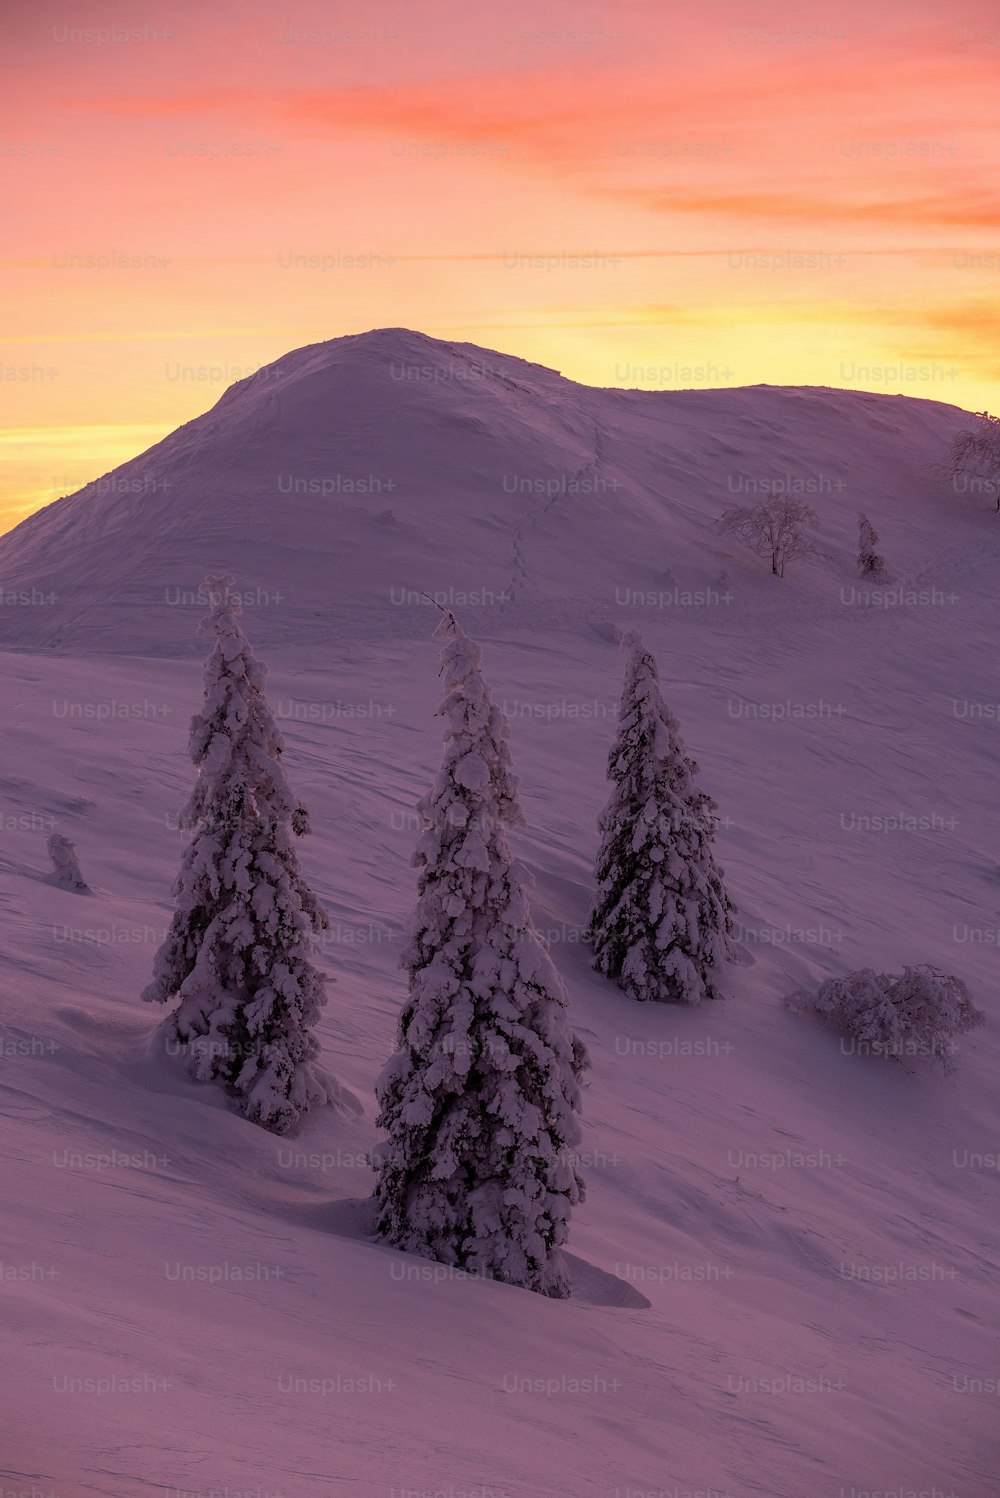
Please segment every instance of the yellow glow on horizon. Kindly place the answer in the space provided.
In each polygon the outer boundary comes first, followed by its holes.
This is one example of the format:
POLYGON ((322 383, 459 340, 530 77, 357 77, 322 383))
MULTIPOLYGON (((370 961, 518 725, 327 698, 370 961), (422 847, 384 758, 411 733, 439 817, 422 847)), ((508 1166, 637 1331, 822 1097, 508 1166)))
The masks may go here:
POLYGON ((133 424, 99 424, 49 428, 41 427, 0 429, 0 449, 8 449, 2 458, 6 477, 5 509, 0 518, 3 532, 13 527, 31 514, 108 473, 168 435, 171 427, 137 422, 133 424))
MULTIPOLYGON (((934 398, 972 410, 1000 409, 1000 208, 994 165, 1000 112, 991 0, 965 0, 959 25, 932 0, 814 1, 806 45, 799 0, 766 0, 752 27, 736 0, 698 12, 628 0, 577 0, 568 30, 563 0, 510 0, 502 13, 468 13, 460 26, 396 0, 370 0, 364 41, 331 48, 281 41, 280 24, 233 0, 146 0, 145 25, 165 33, 162 43, 98 47, 53 43, 68 30, 58 0, 40 0, 12 18, 5 63, 0 169, 4 176, 6 321, 0 343, 0 530, 49 501, 64 475, 86 483, 213 406, 230 383, 298 347, 377 327, 405 327, 523 357, 588 385, 667 389, 760 384, 857 388, 934 398)), ((321 0, 296 0, 296 28, 328 26, 321 0)), ((106 6, 80 0, 73 26, 99 26, 106 6)))

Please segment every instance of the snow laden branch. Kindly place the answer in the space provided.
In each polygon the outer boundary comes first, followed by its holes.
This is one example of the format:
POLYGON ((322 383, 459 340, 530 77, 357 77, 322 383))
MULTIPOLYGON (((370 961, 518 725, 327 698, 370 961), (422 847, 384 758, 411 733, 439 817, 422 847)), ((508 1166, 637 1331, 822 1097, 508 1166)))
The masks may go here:
POLYGON ((418 872, 418 897, 401 960, 410 986, 399 1024, 398 1047, 378 1078, 379 1122, 389 1139, 376 1151, 378 1231, 399 1248, 465 1271, 553 1296, 566 1296, 570 1288, 559 1250, 567 1238, 572 1207, 584 1198, 578 1168, 580 1080, 588 1064, 586 1050, 570 1029, 566 991, 531 918, 526 893, 529 876, 510 851, 506 831, 523 822, 509 747, 509 725, 482 676, 480 650, 446 609, 435 636, 443 641, 445 757, 433 787, 418 805, 425 825, 412 860, 418 872))
POLYGON ((319 1047, 313 1033, 323 1003, 326 978, 313 963, 313 935, 328 925, 325 913, 301 874, 293 839, 310 831, 307 812, 290 790, 282 763, 283 742, 264 694, 265 675, 238 623, 239 603, 231 594, 232 578, 209 577, 204 584, 212 609, 201 628, 216 638, 204 669, 204 705, 191 724, 189 749, 199 775, 180 822, 193 832, 173 888, 177 908, 142 999, 157 1003, 181 1000, 165 1027, 189 1055, 194 1077, 223 1084, 242 1116, 278 1134, 288 1133, 309 1108, 337 1100, 338 1087, 315 1066, 319 1047))
POLYGON ((627 658, 616 740, 609 755, 608 774, 614 788, 599 822, 601 838, 595 869, 597 889, 589 924, 595 967, 637 1000, 691 1004, 718 997, 719 968, 731 957, 732 906, 723 883, 723 871, 714 860, 717 804, 696 785, 697 764, 686 755, 678 723, 662 699, 655 659, 634 631, 622 639, 627 658))

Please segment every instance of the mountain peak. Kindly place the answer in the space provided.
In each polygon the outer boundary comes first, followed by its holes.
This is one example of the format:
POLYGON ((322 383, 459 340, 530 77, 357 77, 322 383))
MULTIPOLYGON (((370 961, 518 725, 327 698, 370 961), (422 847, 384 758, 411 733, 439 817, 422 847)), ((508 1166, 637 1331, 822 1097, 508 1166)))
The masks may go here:
POLYGON ((457 607, 501 612, 505 628, 533 627, 543 615, 610 626, 622 596, 659 599, 675 585, 690 595, 710 593, 723 571, 738 571, 748 600, 770 582, 716 533, 715 520, 738 497, 788 477, 820 512, 825 550, 841 558, 840 575, 812 568, 809 586, 832 593, 853 568, 858 507, 879 520, 901 510, 913 563, 927 564, 937 551, 941 501, 932 474, 964 414, 938 403, 850 392, 769 388, 656 392, 595 389, 510 355, 401 328, 379 328, 295 349, 229 389, 213 408, 120 468, 31 517, 0 541, 0 569, 5 595, 45 599, 45 606, 0 609, 0 639, 18 647, 156 653, 197 652, 197 587, 207 572, 234 573, 240 588, 265 605, 253 612, 257 640, 403 636, 427 630, 426 593, 457 607))
POLYGON ((255 388, 286 376, 313 375, 328 369, 366 367, 374 371, 393 371, 397 380, 445 384, 450 374, 460 383, 463 370, 478 369, 483 377, 541 376, 561 380, 558 372, 515 356, 494 351, 471 343, 450 341, 404 327, 384 327, 346 335, 300 347, 283 355, 231 389, 255 388))

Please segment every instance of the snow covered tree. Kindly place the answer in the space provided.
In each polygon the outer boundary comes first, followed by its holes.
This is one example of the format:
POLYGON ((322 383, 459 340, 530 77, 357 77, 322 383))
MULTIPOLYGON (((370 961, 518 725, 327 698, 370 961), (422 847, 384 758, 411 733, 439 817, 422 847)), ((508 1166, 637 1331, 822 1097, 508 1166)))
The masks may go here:
POLYGON ((47 841, 47 848, 53 864, 53 881, 62 887, 83 893, 91 892, 81 872, 73 842, 64 835, 52 832, 47 841))
POLYGON ((570 1029, 566 991, 531 918, 525 892, 530 876, 511 854, 506 830, 523 822, 509 748, 509 724, 481 675, 481 651, 447 610, 435 636, 443 639, 445 747, 443 763, 432 789, 418 804, 424 824, 412 861, 418 872, 418 897, 400 962, 409 975, 409 994, 401 1014, 397 1049, 378 1080, 379 1122, 389 1137, 376 1151, 378 1231, 399 1248, 465 1271, 559 1297, 570 1292, 559 1249, 566 1239, 572 1207, 584 1198, 577 1166, 581 1077, 589 1064, 585 1048, 570 1029))
POLYGON ((804 527, 818 525, 818 515, 803 501, 786 493, 773 494, 753 507, 734 506, 725 511, 718 523, 720 529, 741 539, 756 554, 770 561, 772 574, 783 578, 786 564, 803 557, 828 559, 804 527))
POLYGON ((313 963, 313 935, 328 925, 327 917, 301 874, 293 838, 309 832, 308 814, 289 789, 282 762, 283 742, 264 694, 266 670, 256 658, 238 622, 240 604, 229 592, 234 579, 209 577, 204 586, 212 607, 200 630, 215 635, 215 645, 205 664, 203 707, 191 722, 189 750, 199 776, 179 823, 193 832, 173 888, 177 907, 168 934, 155 959, 153 979, 141 996, 158 1004, 180 999, 165 1028, 190 1053, 192 1074, 199 1080, 218 1080, 232 1096, 235 1111, 278 1134, 287 1133, 310 1107, 338 1100, 338 1087, 315 1066, 319 1046, 312 1032, 325 998, 325 977, 313 963))
POLYGON ((982 1025, 986 1016, 975 1007, 965 982, 928 964, 904 968, 903 974, 877 973, 871 969, 862 969, 825 980, 813 994, 798 990, 785 1001, 795 1010, 810 1010, 824 1017, 833 1027, 849 1037, 858 1053, 894 1059, 936 1057, 947 1065, 954 1049, 954 1037, 982 1025))
POLYGON ((1000 513, 1000 418, 985 410, 974 417, 974 425, 959 432, 953 441, 951 448, 951 486, 958 492, 985 492, 996 497, 996 511, 1000 513))
POLYGON ((608 774, 614 788, 598 824, 602 835, 596 865, 597 892, 588 924, 596 967, 637 1000, 693 1004, 716 997, 719 967, 731 958, 732 906, 713 852, 717 809, 714 800, 696 786, 697 764, 686 754, 677 722, 662 698, 655 659, 634 631, 623 638, 622 647, 628 653, 616 740, 609 755, 608 774))
POLYGON ((860 577, 876 582, 884 582, 888 580, 888 572, 884 558, 876 550, 879 543, 879 537, 868 518, 862 513, 859 517, 859 535, 857 564, 860 577))

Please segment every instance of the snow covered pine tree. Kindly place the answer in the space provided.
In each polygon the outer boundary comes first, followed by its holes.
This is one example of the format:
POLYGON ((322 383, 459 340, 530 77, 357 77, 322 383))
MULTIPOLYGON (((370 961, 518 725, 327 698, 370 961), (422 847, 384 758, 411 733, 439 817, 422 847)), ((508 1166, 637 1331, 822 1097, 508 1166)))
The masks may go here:
POLYGON ((52 832, 47 840, 47 848, 53 864, 52 881, 65 888, 80 892, 91 893, 82 873, 73 842, 64 835, 52 832))
POLYGON ((425 824, 412 861, 418 872, 418 897, 401 963, 409 975, 409 996, 401 1015, 397 1049, 378 1080, 379 1124, 390 1136, 376 1151, 378 1231, 399 1248, 469 1272, 561 1298, 570 1292, 559 1249, 566 1239, 572 1207, 584 1197, 577 1166, 581 1076, 589 1064, 585 1048, 570 1030, 565 989, 531 919, 526 897, 527 871, 513 859, 505 829, 523 823, 508 744, 509 726, 482 677, 480 650, 447 610, 435 636, 443 639, 445 754, 433 790, 418 803, 425 824))
POLYGON ((731 957, 732 906, 723 884, 723 871, 713 860, 716 803, 694 784, 698 766, 686 755, 677 722, 662 699, 655 659, 634 631, 621 641, 628 654, 616 741, 609 755, 608 774, 615 787, 598 823, 602 836, 596 863, 597 891, 589 922, 595 967, 637 1000, 697 1004, 704 998, 717 998, 716 976, 719 967, 731 957))
POLYGON ((153 979, 141 996, 150 1002, 182 1001, 167 1023, 168 1034, 189 1048, 195 1078, 222 1082, 242 1116, 279 1134, 286 1133, 310 1107, 338 1100, 339 1088, 314 1065, 320 1047, 311 1031, 324 1001, 325 976, 312 964, 312 935, 328 925, 325 913, 300 873, 292 836, 309 833, 308 815, 290 791, 281 761, 283 742, 264 694, 266 669, 256 658, 238 623, 239 601, 231 595, 232 577, 208 578, 203 586, 212 607, 200 630, 215 635, 215 646, 205 665, 205 704, 191 722, 190 753, 199 775, 180 824, 194 830, 173 889, 177 905, 169 932, 155 959, 153 979))
POLYGON ((859 531, 857 569, 860 577, 878 582, 888 581, 888 571, 884 558, 877 551, 879 537, 871 523, 863 513, 858 514, 859 531))

